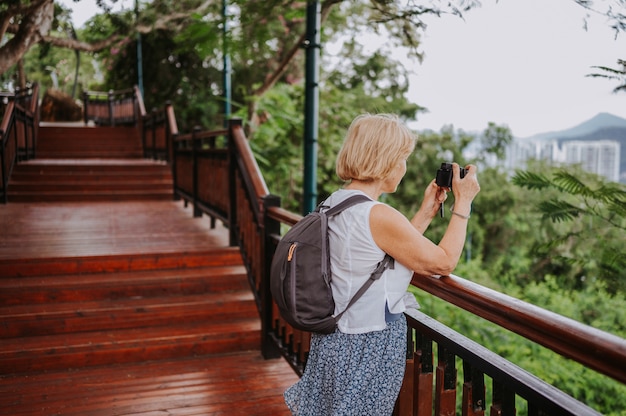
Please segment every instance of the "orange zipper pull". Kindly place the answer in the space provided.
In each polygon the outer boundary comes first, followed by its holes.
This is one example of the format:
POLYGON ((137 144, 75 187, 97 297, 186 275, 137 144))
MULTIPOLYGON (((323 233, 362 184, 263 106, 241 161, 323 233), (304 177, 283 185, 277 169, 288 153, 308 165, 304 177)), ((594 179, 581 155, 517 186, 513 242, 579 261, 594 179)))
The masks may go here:
POLYGON ((298 244, 294 242, 290 247, 288 253, 288 259, 286 260, 290 261, 292 260, 293 254, 297 245, 298 244))

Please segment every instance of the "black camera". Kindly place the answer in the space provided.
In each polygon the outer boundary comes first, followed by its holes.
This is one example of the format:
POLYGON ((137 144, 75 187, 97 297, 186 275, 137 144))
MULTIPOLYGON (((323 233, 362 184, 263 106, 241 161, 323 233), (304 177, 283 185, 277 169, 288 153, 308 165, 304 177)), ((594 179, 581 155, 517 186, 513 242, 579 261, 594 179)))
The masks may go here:
MULTIPOLYGON (((437 172, 436 179, 436 183, 439 187, 443 187, 452 188, 452 184, 453 174, 452 163, 447 163, 442 163, 440 168, 437 172)), ((460 166, 460 178, 464 178, 466 173, 466 169, 460 166)))

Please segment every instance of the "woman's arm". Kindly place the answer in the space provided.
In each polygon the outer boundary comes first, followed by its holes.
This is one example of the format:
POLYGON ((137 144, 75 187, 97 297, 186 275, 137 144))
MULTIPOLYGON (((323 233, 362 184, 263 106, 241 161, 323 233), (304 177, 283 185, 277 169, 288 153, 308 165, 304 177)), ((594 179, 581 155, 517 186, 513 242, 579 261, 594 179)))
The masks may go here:
POLYGON ((429 213, 434 215, 438 207, 427 206, 417 219, 412 219, 418 222, 417 226, 392 207, 383 204, 379 204, 373 207, 370 213, 370 226, 374 240, 379 247, 398 261, 418 273, 430 275, 448 275, 455 269, 462 253, 466 236, 468 217, 471 207, 471 202, 480 189, 476 177, 475 166, 469 166, 465 178, 461 180, 458 165, 454 165, 453 189, 455 196, 455 210, 459 215, 451 215, 447 229, 440 243, 436 244, 424 237, 419 227, 430 222, 425 215, 429 213))
POLYGON ((411 220, 411 224, 422 234, 426 231, 432 220, 437 215, 440 205, 447 199, 446 189, 437 186, 434 179, 433 179, 424 192, 424 198, 420 207, 411 220))

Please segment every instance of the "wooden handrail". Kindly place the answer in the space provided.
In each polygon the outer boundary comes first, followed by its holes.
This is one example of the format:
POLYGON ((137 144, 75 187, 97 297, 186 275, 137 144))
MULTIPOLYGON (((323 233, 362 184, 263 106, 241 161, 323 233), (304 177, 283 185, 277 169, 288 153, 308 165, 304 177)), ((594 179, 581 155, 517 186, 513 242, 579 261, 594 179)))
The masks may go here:
POLYGON ((243 131, 243 127, 240 125, 234 124, 231 129, 231 134, 234 139, 234 143, 237 147, 237 151, 243 163, 242 170, 249 177, 255 193, 256 198, 260 200, 260 199, 269 194, 267 186, 259 168, 255 158, 251 150, 247 144, 247 140, 243 131))
POLYGON ((87 91, 83 92, 84 120, 85 124, 91 121, 98 125, 107 125, 111 126, 120 125, 136 125, 141 119, 141 110, 138 103, 138 99, 140 95, 138 88, 130 88, 121 90, 111 90, 107 92, 93 91, 87 91))
POLYGON ((133 89, 133 93, 136 99, 139 115, 140 119, 146 116, 146 111, 143 99, 143 97, 140 90, 138 86, 134 86, 133 89))
POLYGON ((9 127, 14 109, 15 105, 15 101, 9 101, 5 110, 4 113, 0 126, 0 135, 1 135, 5 132, 9 132, 9 127))
POLYGON ((15 164, 19 160, 27 160, 35 157, 38 132, 39 110, 38 103, 39 87, 37 83, 15 93, 4 92, 0 93, 6 106, 0 125, 0 198, 3 203, 8 202, 8 183, 15 164))
POLYGON ((267 209, 267 214, 269 218, 280 222, 288 226, 292 226, 303 217, 298 214, 292 212, 280 207, 271 207, 267 209))
POLYGON ((412 284, 433 295, 542 345, 560 354, 626 384, 626 340, 611 334, 583 324, 574 320, 474 283, 454 275, 439 277, 413 275, 412 284))

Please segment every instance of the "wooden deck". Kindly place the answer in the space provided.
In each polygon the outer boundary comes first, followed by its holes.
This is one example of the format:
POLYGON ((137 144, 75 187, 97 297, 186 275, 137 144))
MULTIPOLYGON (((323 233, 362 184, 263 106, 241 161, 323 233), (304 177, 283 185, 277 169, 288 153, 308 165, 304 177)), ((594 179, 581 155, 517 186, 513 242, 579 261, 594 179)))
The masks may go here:
POLYGON ((227 231, 222 226, 211 230, 209 218, 193 218, 191 209, 176 201, 123 201, 119 202, 65 202, 9 203, 0 207, 0 415, 288 415, 281 393, 298 378, 284 359, 264 361, 260 353, 260 323, 237 248, 227 247, 227 231))

